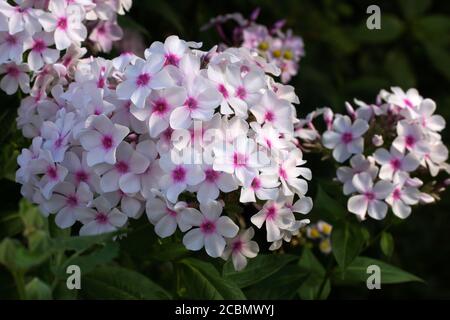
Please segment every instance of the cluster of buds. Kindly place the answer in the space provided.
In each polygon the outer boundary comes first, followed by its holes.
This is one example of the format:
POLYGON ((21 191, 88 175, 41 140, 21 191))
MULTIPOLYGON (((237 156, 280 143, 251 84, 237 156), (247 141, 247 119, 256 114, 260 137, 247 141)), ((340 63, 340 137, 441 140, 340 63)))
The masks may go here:
POLYGON ((283 31, 285 20, 278 21, 273 26, 269 28, 256 22, 260 12, 259 8, 253 11, 249 19, 246 19, 239 13, 230 14, 213 18, 203 29, 214 27, 217 31, 223 42, 221 47, 245 47, 274 65, 280 70, 282 83, 288 83, 292 77, 298 73, 300 59, 305 55, 304 48, 304 44, 302 38, 293 34, 292 30, 283 31), (232 21, 236 24, 229 37, 224 26, 228 21, 232 21))
POLYGON ((256 257, 259 245, 253 240, 254 229, 245 225, 252 224, 259 229, 265 226, 267 241, 274 247, 279 247, 309 221, 297 217, 311 211, 313 201, 306 195, 311 174, 296 143, 293 126, 298 121, 294 104, 299 102, 292 87, 276 83, 270 74, 271 68, 257 61, 247 48, 230 48, 222 52, 200 50, 200 44, 182 40, 171 35, 163 42, 155 42, 146 50, 144 59, 127 52, 112 60, 100 58, 77 59, 67 73, 54 78, 39 100, 34 97, 25 97, 19 109, 18 124, 25 136, 32 139, 32 145, 18 156, 19 169, 16 174, 23 196, 38 205, 45 215, 56 214, 55 221, 60 228, 80 227, 80 235, 91 235, 114 231, 126 225, 129 219, 138 219, 145 213, 160 238, 170 237, 178 230, 184 234, 183 243, 187 249, 196 251, 204 248, 210 257, 231 258, 237 270, 244 268, 248 258, 256 257), (253 216, 228 209, 237 205, 223 200, 233 199, 239 205, 253 205, 257 212, 253 216))
POLYGON ((311 113, 296 126, 296 135, 302 142, 304 148, 328 153, 327 150, 332 150, 332 156, 338 165, 337 178, 343 185, 344 195, 349 196, 348 210, 358 216, 361 220, 365 219, 367 213, 371 218, 379 220, 384 219, 389 209, 399 218, 404 219, 410 215, 414 205, 432 203, 439 199, 439 193, 443 191, 447 185, 450 166, 447 162, 448 158, 448 148, 444 145, 440 133, 446 126, 445 118, 435 114, 436 106, 434 100, 422 98, 414 88, 405 92, 396 86, 390 93, 382 89, 374 104, 368 104, 355 99, 356 109, 349 103, 345 104, 348 115, 334 114, 330 108, 324 108, 311 113), (323 120, 326 128, 323 134, 318 131, 313 121, 319 117, 323 120), (446 177, 442 177, 442 171, 446 177))
POLYGON ((122 36, 122 31, 117 22, 117 14, 124 14, 131 6, 133 0, 105 0, 101 1, 87 0, 16 0, 10 4, 5 0, 0 0, 0 75, 3 75, 0 84, 0 88, 9 95, 14 94, 19 89, 25 93, 33 92, 33 96, 37 99, 41 99, 46 89, 55 78, 63 77, 78 58, 85 54, 86 50, 80 46, 84 42, 95 50, 108 51, 112 48, 112 41, 119 40, 122 36), (34 85, 29 84, 34 80, 34 85))
POLYGON ((309 224, 306 228, 305 235, 307 239, 311 241, 313 245, 317 245, 320 251, 324 254, 328 254, 332 252, 331 240, 330 240, 333 227, 328 223, 324 221, 320 220, 318 222, 313 224, 309 224))

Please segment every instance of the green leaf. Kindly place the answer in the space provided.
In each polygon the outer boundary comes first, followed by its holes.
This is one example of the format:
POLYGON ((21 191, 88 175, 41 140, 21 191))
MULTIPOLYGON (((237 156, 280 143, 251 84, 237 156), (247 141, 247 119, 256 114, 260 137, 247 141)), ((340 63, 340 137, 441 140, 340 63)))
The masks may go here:
POLYGON ((316 274, 311 274, 303 283, 299 289, 298 293, 301 299, 306 300, 316 300, 314 299, 324 300, 328 297, 331 291, 331 283, 329 279, 326 280, 324 284, 323 283, 323 278, 316 274), (323 287, 319 297, 319 292, 322 286, 323 285, 323 287))
POLYGON ((431 43, 426 45, 426 51, 432 63, 436 70, 440 72, 446 79, 450 81, 450 54, 446 51, 440 47, 432 44, 431 43))
POLYGON ((58 275, 63 278, 67 276, 66 274, 66 270, 69 265, 75 265, 79 266, 83 273, 88 273, 95 269, 97 266, 108 263, 118 256, 119 252, 119 247, 118 243, 114 242, 108 242, 105 246, 88 254, 77 257, 73 259, 68 259, 58 271, 58 275))
POLYGON ((175 242, 169 242, 167 243, 157 243, 153 245, 150 256, 154 259, 160 261, 174 261, 186 256, 189 252, 182 244, 175 242))
POLYGON ((54 250, 69 250, 82 251, 86 250, 96 244, 100 244, 110 240, 117 236, 125 231, 117 231, 115 232, 107 233, 99 235, 91 236, 62 237, 51 239, 51 248, 54 250))
POLYGON ((440 46, 444 46, 450 43, 450 18, 445 15, 436 14, 423 17, 419 19, 412 24, 412 31, 414 36, 419 40, 426 46, 430 44, 440 46))
POLYGON ((98 299, 125 299, 129 300, 140 299, 171 299, 170 295, 165 290, 145 276, 137 272, 120 267, 110 266, 102 266, 87 274, 82 276, 82 285, 81 294, 89 298, 98 299))
POLYGON ((23 229, 23 224, 18 213, 16 212, 5 212, 1 214, 0 219, 0 236, 3 237, 10 237, 19 234, 23 229))
POLYGON ((250 287, 244 291, 246 295, 249 299, 267 300, 278 299, 293 299, 295 296, 297 291, 308 277, 309 273, 304 271, 297 265, 289 264, 282 268, 274 274, 258 283, 250 287))
POLYGON ((329 279, 325 279, 326 275, 326 271, 322 265, 317 259, 314 255, 311 250, 305 247, 304 249, 298 265, 299 265, 300 269, 308 275, 306 279, 298 290, 298 293, 301 299, 307 300, 320 299, 325 299, 329 294, 331 290, 331 287, 329 279))
POLYGON ((382 232, 380 239, 380 247, 384 255, 388 256, 386 257, 391 257, 393 253, 394 249, 394 239, 391 233, 386 232, 382 232))
POLYGON ((2 264, 12 272, 23 272, 41 264, 49 258, 51 254, 51 252, 38 253, 29 251, 18 241, 7 238, 0 243, 0 264, 2 264))
POLYGON ((366 257, 357 257, 345 270, 345 274, 341 268, 337 269, 334 274, 334 280, 338 283, 345 283, 366 282, 369 275, 367 272, 367 267, 371 265, 377 265, 381 271, 381 283, 387 284, 391 284, 409 282, 423 282, 423 280, 418 277, 399 268, 382 261, 366 257))
POLYGON ((399 5, 402 12, 405 18, 409 19, 413 20, 411 19, 417 18, 424 14, 427 9, 431 6, 432 2, 432 0, 413 0, 415 1, 407 0, 398 0, 399 5))
POLYGON ((331 236, 332 251, 338 263, 343 269, 351 263, 358 255, 361 251, 365 242, 365 238, 361 231, 362 227, 361 225, 356 225, 348 222, 345 222, 334 225, 331 236))
MULTIPOLYGON (((318 212, 321 217, 325 220, 331 223, 335 223, 339 220, 344 218, 346 216, 347 212, 346 208, 325 190, 325 189, 322 183, 318 188, 315 200, 314 201, 314 212, 318 212)), ((336 191, 342 192, 341 190, 337 190, 338 186, 335 186, 336 191)))
POLYGON ((388 43, 393 41, 400 37, 404 30, 403 22, 393 15, 389 14, 381 13, 381 29, 368 29, 365 20, 359 27, 355 29, 352 35, 354 39, 364 44, 379 44, 388 43))
POLYGON ((223 268, 223 277, 235 283, 241 288, 247 287, 269 277, 289 263, 297 259, 297 257, 292 255, 276 255, 272 254, 264 255, 261 254, 254 258, 248 260, 248 265, 241 271, 235 271, 231 261, 228 261, 223 268))
POLYGON ((225 299, 242 300, 246 298, 243 293, 235 283, 226 278, 221 277, 217 269, 212 264, 191 258, 181 260, 183 284, 185 285, 186 298, 193 299, 220 300, 225 299))
POLYGON ((165 19, 172 24, 176 28, 178 32, 182 33, 184 30, 184 28, 181 22, 182 20, 180 16, 178 14, 176 9, 167 2, 163 0, 155 0, 151 2, 145 2, 149 10, 156 12, 163 18, 165 19))
POLYGON ((50 286, 38 278, 34 278, 26 285, 25 290, 27 298, 27 299, 32 300, 51 300, 52 298, 52 294, 50 286))
POLYGON ((384 66, 385 71, 389 74, 392 80, 392 85, 408 88, 415 87, 416 85, 416 78, 413 70, 407 56, 400 51, 393 51, 389 52, 386 58, 384 66))

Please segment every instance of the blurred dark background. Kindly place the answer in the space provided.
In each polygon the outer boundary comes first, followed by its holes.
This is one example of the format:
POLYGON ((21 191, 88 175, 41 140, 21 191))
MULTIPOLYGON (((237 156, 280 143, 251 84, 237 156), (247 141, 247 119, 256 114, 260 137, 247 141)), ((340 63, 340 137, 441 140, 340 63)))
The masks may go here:
MULTIPOLYGON (((344 101, 351 101, 355 97, 372 103, 380 89, 398 85, 405 89, 416 87, 423 96, 433 98, 437 103, 439 112, 450 122, 450 1, 427 0, 355 1, 317 0, 253 1, 231 0, 223 1, 165 0, 135 0, 130 14, 121 18, 121 25, 139 31, 147 46, 153 41, 161 40, 174 33, 187 40, 203 41, 203 48, 209 48, 218 42, 219 38, 213 29, 203 32, 198 30, 213 17, 221 14, 240 12, 247 17, 256 6, 262 8, 258 22, 269 25, 280 19, 287 19, 286 26, 304 38, 306 55, 301 61, 299 73, 291 82, 301 100, 298 110, 299 117, 318 107, 329 106, 336 111, 343 111, 344 101), (366 29, 366 8, 373 3, 381 7, 382 29, 374 31, 366 29)), ((374 292, 359 288, 333 287, 331 299, 357 298, 450 298, 450 193, 446 192, 439 204, 416 209, 406 222, 398 225, 391 229, 395 239, 395 252, 390 262, 424 279, 427 284, 384 285, 380 291, 374 292)), ((9 98, 2 94, 0 117, 0 181, 1 213, 15 210, 20 197, 18 185, 12 182, 15 168, 15 158, 22 141, 19 133, 14 128, 15 111, 18 102, 17 98, 9 98)), ((450 141, 450 129, 443 133, 448 146, 450 141)))

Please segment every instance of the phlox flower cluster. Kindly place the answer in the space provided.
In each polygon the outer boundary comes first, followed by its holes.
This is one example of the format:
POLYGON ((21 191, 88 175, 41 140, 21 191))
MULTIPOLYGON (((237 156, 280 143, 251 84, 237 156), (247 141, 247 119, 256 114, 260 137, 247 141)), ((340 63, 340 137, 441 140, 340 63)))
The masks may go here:
POLYGON ((299 102, 292 87, 276 83, 270 74, 270 65, 260 63, 255 54, 246 48, 230 48, 218 53, 215 49, 206 52, 200 50, 200 44, 182 40, 172 35, 163 42, 155 42, 145 51, 145 59, 127 52, 112 60, 97 58, 77 59, 64 74, 53 74, 39 100, 34 95, 24 99, 19 109, 18 124, 24 135, 32 140, 31 146, 23 150, 18 159, 17 181, 22 184, 21 192, 25 197, 38 205, 45 215, 55 214, 56 224, 61 228, 80 226, 80 235, 93 235, 117 230, 125 226, 130 219, 138 219, 145 213, 158 236, 165 239, 178 231, 184 234, 182 242, 188 250, 204 250, 211 257, 231 258, 236 269, 244 268, 248 259, 257 256, 260 247, 252 239, 256 229, 264 228, 271 249, 278 248, 309 221, 297 218, 311 210, 313 201, 306 195, 311 174, 296 143, 294 126, 298 121, 294 104, 299 102), (253 205, 260 210, 252 217, 229 210, 228 201, 243 205, 253 205))
POLYGON ((1 78, 0 88, 9 95, 14 94, 19 89, 25 93, 29 93, 32 86, 34 98, 40 98, 43 93, 43 86, 50 85, 52 73, 62 76, 78 57, 82 56, 87 51, 80 46, 84 42, 92 47, 102 51, 111 51, 112 42, 122 37, 122 31, 117 22, 117 14, 124 14, 131 6, 133 0, 104 0, 100 1, 88 0, 16 0, 12 1, 0 0, 0 74, 1 78), (34 80, 34 87, 29 83, 34 80))
POLYGON ((324 152, 331 151, 331 155, 340 167, 337 170, 337 180, 343 184, 343 194, 350 197, 348 201, 348 210, 358 216, 362 221, 368 214, 371 218, 379 220, 384 219, 389 209, 400 219, 408 218, 414 205, 431 203, 439 199, 439 193, 445 189, 449 180, 441 176, 450 174, 450 167, 448 163, 448 149, 444 144, 440 133, 446 126, 445 118, 435 113, 436 105, 433 100, 421 97, 416 89, 410 89, 406 92, 395 86, 391 92, 382 90, 373 105, 355 99, 356 110, 350 103, 346 104, 347 115, 334 113, 328 108, 316 110, 300 121, 296 127, 296 136, 299 137, 306 149, 318 149, 324 152), (326 132, 320 133, 314 121, 318 118, 322 119, 326 132))
POLYGON ((277 22, 270 28, 256 22, 260 12, 259 8, 254 10, 249 19, 244 18, 240 13, 230 14, 213 18, 203 29, 211 27, 215 27, 223 42, 222 47, 245 47, 256 53, 268 62, 276 66, 280 71, 280 75, 282 83, 288 83, 292 77, 298 73, 300 59, 305 55, 304 44, 302 38, 293 34, 292 30, 282 31, 286 21, 282 20, 277 22), (225 24, 229 21, 233 21, 236 25, 228 37, 225 24))

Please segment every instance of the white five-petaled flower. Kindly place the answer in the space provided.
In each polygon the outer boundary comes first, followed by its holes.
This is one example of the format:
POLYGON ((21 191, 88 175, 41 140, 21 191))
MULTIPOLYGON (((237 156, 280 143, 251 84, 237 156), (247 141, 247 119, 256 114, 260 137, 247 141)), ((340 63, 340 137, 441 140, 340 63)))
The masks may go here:
POLYGON ((90 120, 88 127, 80 135, 79 139, 82 146, 87 152, 87 162, 90 167, 100 163, 105 162, 109 164, 116 164, 116 150, 123 139, 129 134, 129 128, 113 123, 104 115, 100 115, 98 116, 93 116, 90 120))
POLYGON ((279 99, 274 93, 270 91, 266 91, 266 92, 261 99, 255 106, 250 108, 250 110, 255 117, 258 123, 263 124, 261 123, 271 124, 274 128, 278 129, 280 133, 292 133, 293 129, 292 112, 292 105, 285 100, 279 99))
POLYGON ((266 224, 267 238, 267 242, 273 242, 282 239, 282 233, 281 231, 289 228, 295 220, 295 217, 292 210, 285 206, 285 202, 280 198, 275 201, 267 201, 262 209, 256 214, 251 217, 251 221, 254 225, 260 229, 264 223, 266 224))
POLYGON ((361 219, 365 218, 366 213, 368 213, 370 217, 379 220, 383 219, 386 215, 388 210, 388 205, 384 201, 391 193, 393 189, 392 183, 382 180, 374 184, 373 180, 369 173, 364 172, 354 176, 353 180, 353 184, 358 194, 350 198, 348 202, 348 210, 352 213, 358 215, 361 219))
POLYGON ((225 248, 226 242, 224 238, 231 238, 235 237, 239 229, 233 221, 228 216, 221 216, 222 210, 223 209, 222 204, 216 201, 211 201, 207 204, 200 204, 200 211, 193 209, 186 211, 182 218, 185 224, 194 227, 183 238, 183 244, 190 250, 197 251, 204 247, 208 255, 212 257, 220 257, 223 253, 225 248))
POLYGON ((159 162, 159 166, 161 167, 165 174, 161 177, 160 184, 165 193, 167 199, 173 203, 177 202, 179 194, 186 190, 187 186, 194 186, 202 182, 206 178, 205 174, 199 165, 191 164, 186 164, 178 159, 176 153, 170 153, 161 155, 159 162), (174 157, 175 161, 171 158, 174 157))
POLYGON ((392 180, 395 176, 397 174, 401 172, 412 172, 416 170, 420 164, 417 158, 411 153, 405 154, 399 151, 394 147, 392 145, 390 152, 383 148, 376 151, 374 155, 374 159, 382 166, 379 175, 381 179, 386 180, 392 180))
POLYGON ((228 260, 231 255, 233 265, 236 271, 240 271, 246 267, 247 263, 247 258, 252 258, 256 257, 259 251, 259 247, 257 242, 251 240, 254 236, 254 230, 251 226, 250 228, 240 231, 238 235, 234 238, 226 240, 227 245, 222 255, 223 260, 228 260))
POLYGON ((406 218, 410 215, 412 210, 411 206, 418 204, 420 197, 420 191, 415 187, 408 185, 408 180, 409 178, 407 174, 403 173, 398 175, 394 178, 394 188, 391 194, 387 197, 386 201, 392 208, 393 213, 398 217, 402 219, 406 218))
POLYGON ((164 62, 164 57, 160 55, 151 55, 147 61, 140 59, 137 60, 135 64, 127 67, 125 73, 125 81, 121 82, 117 87, 117 95, 119 99, 130 100, 134 103, 137 108, 144 108, 147 98, 153 89, 163 89, 172 86, 173 81, 166 69, 162 69, 164 62))
POLYGON ((411 124, 402 119, 397 125, 397 138, 394 140, 392 145, 401 152, 407 150, 414 154, 419 158, 428 152, 430 148, 426 141, 424 137, 424 132, 418 124, 411 124))
POLYGON ((166 200, 163 194, 157 191, 153 190, 152 196, 146 201, 146 210, 147 216, 150 222, 155 225, 155 233, 162 238, 168 237, 174 234, 178 226, 182 232, 186 231, 192 226, 185 225, 182 217, 186 210, 192 210, 187 207, 187 203, 183 202, 177 202, 176 204, 172 204, 166 200))
POLYGON ((90 208, 89 209, 77 212, 77 219, 83 223, 83 225, 80 230, 80 235, 93 235, 113 232, 124 226, 127 221, 127 216, 116 208, 113 208, 110 202, 104 197, 100 196, 92 201, 92 205, 96 209, 90 208))
POLYGON ((358 119, 352 124, 351 119, 347 116, 336 116, 336 117, 333 123, 333 129, 325 132, 322 140, 325 147, 329 149, 333 149, 333 156, 340 164, 350 158, 352 154, 359 154, 363 152, 364 148, 364 140, 362 136, 368 129, 369 127, 368 123, 364 120, 358 119))
POLYGON ((25 48, 26 50, 30 49, 27 62, 31 70, 36 71, 41 69, 45 65, 49 65, 55 63, 58 59, 60 55, 59 51, 55 49, 49 48, 53 45, 54 41, 51 33, 41 32, 35 34, 29 39, 25 43, 25 48))
POLYGON ((52 213, 56 213, 55 222, 59 227, 63 229, 71 227, 77 221, 77 216, 84 213, 89 210, 87 207, 88 203, 93 199, 93 195, 89 187, 86 183, 82 182, 77 186, 67 182, 63 182, 58 185, 55 191, 49 200, 45 201, 41 206, 46 212, 52 213))
POLYGON ((267 157, 264 153, 257 150, 255 141, 243 136, 238 138, 231 144, 223 143, 214 149, 215 155, 213 166, 214 170, 234 174, 241 184, 246 187, 249 186, 257 175, 258 171, 257 169, 267 165, 269 161, 267 157))
POLYGON ((337 177, 340 182, 344 184, 343 192, 346 196, 356 191, 352 180, 355 175, 364 172, 368 172, 374 180, 378 174, 379 169, 370 159, 366 159, 363 155, 359 154, 352 157, 350 161, 350 167, 339 167, 337 171, 337 177))
POLYGON ((117 148, 116 157, 116 162, 112 165, 106 164, 97 170, 102 172, 102 176, 100 182, 100 186, 103 192, 112 192, 120 189, 123 193, 131 194, 139 192, 141 189, 141 181, 140 174, 143 174, 147 169, 150 163, 147 157, 135 150, 133 148, 129 143, 122 141, 117 148))
POLYGON ((13 94, 17 91, 19 87, 23 93, 30 93, 30 78, 27 73, 29 69, 28 65, 24 64, 18 65, 14 63, 8 63, 6 64, 0 64, 0 74, 4 74, 4 75, 0 82, 0 88, 4 91, 9 95, 13 94))
POLYGON ((49 5, 49 12, 44 12, 39 15, 39 21, 46 32, 54 32, 54 40, 57 50, 63 50, 68 48, 73 44, 71 43, 80 44, 87 37, 87 30, 85 26, 82 22, 84 14, 84 10, 81 6, 69 4, 64 0, 52 0, 49 5))
POLYGON ((145 54, 146 60, 153 54, 160 55, 164 56, 164 65, 169 65, 178 66, 182 58, 186 52, 188 48, 186 41, 182 40, 177 36, 170 36, 166 38, 164 43, 157 41, 152 43, 151 47, 146 49, 145 54))

